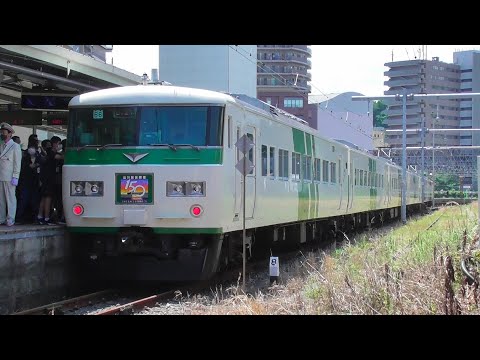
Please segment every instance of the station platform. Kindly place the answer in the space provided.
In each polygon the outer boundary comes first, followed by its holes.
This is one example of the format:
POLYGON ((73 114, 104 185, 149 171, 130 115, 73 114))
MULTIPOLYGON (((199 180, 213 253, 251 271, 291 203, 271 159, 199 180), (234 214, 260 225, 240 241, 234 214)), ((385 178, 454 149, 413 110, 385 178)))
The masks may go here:
POLYGON ((0 225, 0 314, 8 314, 43 304, 48 301, 61 298, 71 280, 70 263, 70 245, 65 235, 65 225, 48 225, 30 224, 18 225, 12 226, 0 225))

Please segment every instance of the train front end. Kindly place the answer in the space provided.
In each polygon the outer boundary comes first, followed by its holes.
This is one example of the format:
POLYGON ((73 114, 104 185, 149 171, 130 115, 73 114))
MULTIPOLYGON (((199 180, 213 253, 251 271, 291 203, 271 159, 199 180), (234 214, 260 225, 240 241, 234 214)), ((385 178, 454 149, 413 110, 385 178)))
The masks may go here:
POLYGON ((128 281, 188 281, 208 278, 215 272, 222 243, 222 204, 225 194, 222 178, 223 149, 222 144, 225 99, 222 94, 171 87, 151 86, 140 86, 103 90, 82 95, 73 99, 70 105, 67 147, 63 172, 63 195, 68 235, 72 242, 74 260, 80 271, 96 279, 128 281))

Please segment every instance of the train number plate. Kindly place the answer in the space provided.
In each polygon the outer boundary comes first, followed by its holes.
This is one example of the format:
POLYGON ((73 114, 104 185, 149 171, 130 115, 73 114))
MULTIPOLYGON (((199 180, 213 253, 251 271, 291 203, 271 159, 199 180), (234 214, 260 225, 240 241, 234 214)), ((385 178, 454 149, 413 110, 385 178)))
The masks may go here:
POLYGON ((116 174, 116 204, 153 204, 153 174, 116 174))

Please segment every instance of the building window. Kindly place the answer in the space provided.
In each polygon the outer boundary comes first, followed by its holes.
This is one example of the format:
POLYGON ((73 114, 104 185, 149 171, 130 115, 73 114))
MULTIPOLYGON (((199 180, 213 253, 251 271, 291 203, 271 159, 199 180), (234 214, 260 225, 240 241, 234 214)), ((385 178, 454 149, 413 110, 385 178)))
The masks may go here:
POLYGON ((303 108, 303 98, 284 98, 284 107, 287 108, 303 108))
POLYGON ((272 98, 268 97, 267 97, 265 101, 267 103, 270 105, 272 105, 272 98))

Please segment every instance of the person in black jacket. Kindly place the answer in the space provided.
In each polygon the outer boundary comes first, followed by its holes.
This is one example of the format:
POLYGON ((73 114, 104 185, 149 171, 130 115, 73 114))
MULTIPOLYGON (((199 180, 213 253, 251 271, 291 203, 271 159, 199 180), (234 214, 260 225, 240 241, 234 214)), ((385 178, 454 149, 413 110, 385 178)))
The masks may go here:
POLYGON ((18 190, 18 205, 16 215, 16 223, 30 223, 34 221, 37 213, 40 199, 39 184, 41 156, 37 150, 38 148, 38 141, 33 139, 29 142, 27 150, 23 151, 21 165, 21 169, 18 190))

